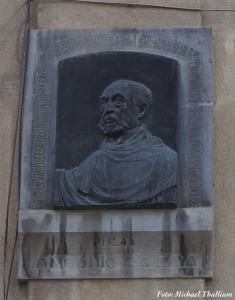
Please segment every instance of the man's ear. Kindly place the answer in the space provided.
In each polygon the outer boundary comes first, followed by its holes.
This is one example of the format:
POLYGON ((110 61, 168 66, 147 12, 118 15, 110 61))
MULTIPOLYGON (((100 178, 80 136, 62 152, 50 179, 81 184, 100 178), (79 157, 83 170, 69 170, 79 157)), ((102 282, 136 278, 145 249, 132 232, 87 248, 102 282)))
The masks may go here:
POLYGON ((146 114, 147 110, 147 106, 148 107, 146 103, 142 103, 142 104, 138 106, 137 119, 140 120, 144 118, 146 114))

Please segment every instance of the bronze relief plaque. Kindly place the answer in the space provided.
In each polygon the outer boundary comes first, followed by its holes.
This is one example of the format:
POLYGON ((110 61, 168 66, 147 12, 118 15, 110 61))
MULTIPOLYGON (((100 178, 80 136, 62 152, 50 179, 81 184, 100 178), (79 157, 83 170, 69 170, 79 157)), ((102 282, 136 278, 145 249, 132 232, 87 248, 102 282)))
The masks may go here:
POLYGON ((177 74, 178 68, 177 61, 154 55, 132 52, 118 52, 114 51, 82 55, 77 57, 64 60, 59 63, 59 77, 57 109, 57 128, 54 197, 56 207, 68 208, 111 207, 145 207, 176 207, 177 199, 177 133, 178 89, 177 74))

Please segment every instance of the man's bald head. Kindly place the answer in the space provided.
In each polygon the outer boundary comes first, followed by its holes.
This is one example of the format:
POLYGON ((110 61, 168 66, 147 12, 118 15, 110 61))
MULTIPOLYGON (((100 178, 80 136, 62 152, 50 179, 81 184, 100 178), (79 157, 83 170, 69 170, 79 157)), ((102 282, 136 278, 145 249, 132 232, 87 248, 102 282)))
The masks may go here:
POLYGON ((151 106, 152 102, 152 93, 150 89, 148 88, 143 84, 135 81, 122 79, 121 80, 117 80, 113 82, 107 87, 105 89, 103 92, 101 97, 108 94, 108 95, 117 93, 118 92, 122 93, 125 95, 126 99, 130 99, 135 102, 133 103, 136 105, 146 104, 148 110, 151 106))

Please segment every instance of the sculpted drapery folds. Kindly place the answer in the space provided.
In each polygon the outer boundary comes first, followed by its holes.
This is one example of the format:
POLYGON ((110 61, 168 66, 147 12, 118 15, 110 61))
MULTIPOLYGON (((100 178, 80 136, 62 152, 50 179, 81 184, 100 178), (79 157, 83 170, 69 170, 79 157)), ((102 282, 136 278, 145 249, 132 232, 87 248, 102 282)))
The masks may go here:
POLYGON ((164 144, 160 138, 154 136, 148 131, 144 121, 151 107, 152 99, 152 93, 146 86, 138 82, 127 80, 117 80, 112 83, 105 89, 100 97, 100 121, 98 127, 105 136, 105 138, 98 150, 93 153, 84 161, 78 166, 70 170, 60 169, 56 169, 55 184, 55 206, 69 207, 83 205, 107 205, 130 204, 145 204, 176 203, 177 160, 177 156, 176 152, 164 144))

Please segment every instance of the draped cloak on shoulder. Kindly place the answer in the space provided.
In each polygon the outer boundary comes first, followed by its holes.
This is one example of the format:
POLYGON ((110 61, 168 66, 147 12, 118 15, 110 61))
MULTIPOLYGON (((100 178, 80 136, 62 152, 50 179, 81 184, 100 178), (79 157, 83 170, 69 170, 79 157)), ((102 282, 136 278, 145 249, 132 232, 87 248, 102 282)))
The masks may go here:
POLYGON ((101 145, 100 149, 91 154, 87 159, 78 166, 71 170, 59 169, 56 170, 55 193, 55 206, 101 205, 124 204, 135 204, 143 202, 156 196, 176 186, 177 164, 177 156, 176 152, 164 144, 162 140, 154 136, 147 130, 145 125, 142 125, 125 134, 116 141, 110 141, 106 138, 101 145))

